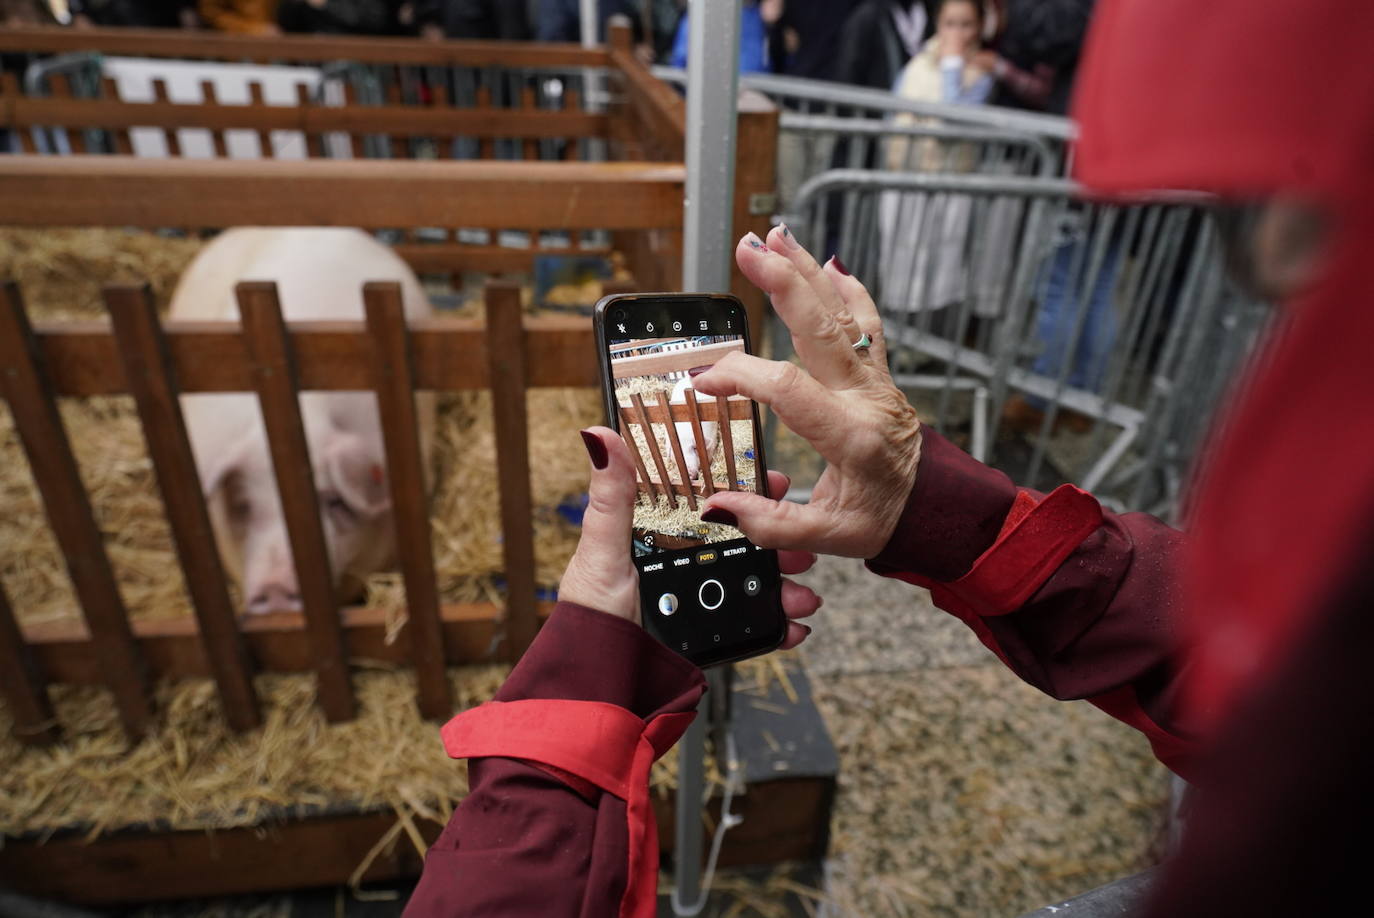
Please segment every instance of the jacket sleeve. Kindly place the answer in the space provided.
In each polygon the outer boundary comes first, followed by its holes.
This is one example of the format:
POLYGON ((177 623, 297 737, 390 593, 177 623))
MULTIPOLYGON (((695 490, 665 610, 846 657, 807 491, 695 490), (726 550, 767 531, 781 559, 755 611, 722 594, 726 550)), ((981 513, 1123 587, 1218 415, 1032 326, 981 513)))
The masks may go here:
POLYGON ((1159 760, 1188 778, 1195 744, 1176 714, 1181 657, 1179 568, 1184 541, 1180 532, 1145 514, 1108 513, 1087 493, 1067 484, 1047 495, 1015 487, 1007 476, 975 461, 928 427, 923 429, 922 453, 911 494, 891 540, 868 564, 870 570, 930 589, 935 604, 959 618, 1022 679, 1058 699, 1086 699, 1147 735, 1159 760))
POLYGON ((648 798, 648 764, 679 737, 705 687, 700 671, 629 621, 561 601, 491 703, 460 714, 444 728, 445 745, 454 757, 470 756, 468 794, 428 853, 422 877, 406 909, 406 916, 595 916, 654 913, 653 881, 636 883, 637 866, 657 871, 657 844, 651 814, 638 813, 640 836, 636 836, 636 811, 648 798), (617 749, 626 746, 636 764, 618 787, 617 749), (635 739, 658 732, 648 757, 635 755, 635 739), (619 742, 614 732, 629 723, 629 743, 619 742))

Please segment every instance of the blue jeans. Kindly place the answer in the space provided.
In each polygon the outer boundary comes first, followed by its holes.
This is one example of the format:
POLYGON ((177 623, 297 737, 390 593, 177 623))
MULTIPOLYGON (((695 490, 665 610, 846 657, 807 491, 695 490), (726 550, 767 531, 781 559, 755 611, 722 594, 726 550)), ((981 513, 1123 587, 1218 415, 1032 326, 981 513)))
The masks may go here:
POLYGON ((1117 333, 1117 323, 1112 296, 1121 261, 1120 242, 1108 242, 1091 289, 1086 312, 1081 318, 1077 341, 1073 340, 1076 325, 1080 322, 1081 289, 1091 266, 1093 254, 1085 240, 1075 239, 1059 245, 1045 268, 1048 273, 1036 332, 1043 347, 1032 368, 1036 374, 1058 379, 1068 361, 1067 386, 1095 392, 1099 390, 1117 333))

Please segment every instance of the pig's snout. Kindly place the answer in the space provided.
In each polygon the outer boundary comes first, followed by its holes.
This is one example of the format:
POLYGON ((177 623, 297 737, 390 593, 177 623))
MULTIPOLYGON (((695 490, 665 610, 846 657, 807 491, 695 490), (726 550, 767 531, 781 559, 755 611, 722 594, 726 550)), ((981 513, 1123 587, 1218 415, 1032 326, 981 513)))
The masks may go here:
POLYGON ((299 612, 302 608, 300 596, 294 585, 282 583, 274 583, 263 586, 247 603, 246 611, 251 614, 263 614, 281 612, 299 612))

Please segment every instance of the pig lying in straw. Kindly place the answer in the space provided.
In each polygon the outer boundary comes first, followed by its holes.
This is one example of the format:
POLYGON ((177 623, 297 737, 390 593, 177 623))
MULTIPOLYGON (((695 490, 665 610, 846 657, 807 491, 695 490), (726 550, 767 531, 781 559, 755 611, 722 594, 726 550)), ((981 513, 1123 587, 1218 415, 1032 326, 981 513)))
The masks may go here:
MULTIPOLYGON (((714 422, 702 422, 701 424, 706 456, 699 456, 691 422, 675 422, 676 436, 681 446, 689 478, 695 480, 702 477, 701 472, 704 465, 706 474, 710 474, 710 464, 715 448, 718 423, 714 422)), ((670 405, 686 405, 685 391, 691 387, 691 377, 684 376, 676 384, 670 396, 670 405)), ((699 398, 698 404, 703 400, 699 398)))
MULTIPOLYGON (((359 230, 338 228, 237 229, 224 232, 201 251, 182 277, 171 301, 171 318, 183 320, 235 320, 239 315, 233 287, 241 280, 274 280, 286 320, 362 319, 362 286, 367 281, 399 281, 407 319, 431 315, 429 304, 413 272, 395 253, 359 230)), ((183 395, 182 404, 199 474, 225 569, 238 586, 248 614, 300 610, 298 582, 256 394, 183 395)), ((366 575, 394 564, 395 542, 380 422, 374 396, 369 392, 307 392, 299 398, 336 589, 341 602, 357 599, 366 575)), ((429 479, 434 410, 433 395, 417 398, 423 465, 429 479)))

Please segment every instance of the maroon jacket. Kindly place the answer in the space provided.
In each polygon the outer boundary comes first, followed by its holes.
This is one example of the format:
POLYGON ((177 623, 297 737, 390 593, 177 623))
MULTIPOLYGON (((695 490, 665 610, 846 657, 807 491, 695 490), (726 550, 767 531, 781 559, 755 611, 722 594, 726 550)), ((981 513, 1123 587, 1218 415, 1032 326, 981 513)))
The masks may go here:
MULTIPOLYGON (((1374 640, 1374 616, 1344 614, 1374 590, 1374 572, 1354 570, 1323 623, 1295 650, 1289 663, 1205 751, 1179 722, 1179 533, 1147 514, 1108 514, 1085 492, 1067 485, 1046 496, 1016 488, 1004 474, 977 463, 927 427, 915 485, 891 542, 868 565, 875 571, 929 587, 938 605, 958 616, 1019 676, 1058 699, 1084 698, 1144 732, 1165 764, 1207 789, 1194 809, 1183 850, 1163 876, 1150 915, 1296 914, 1358 885, 1361 846, 1343 844, 1374 821, 1366 773, 1374 746, 1374 694, 1364 688, 1361 649, 1374 640)), ((422 916, 652 914, 652 888, 628 892, 625 801, 565 774, 500 757, 470 762, 470 793, 433 849, 407 914, 422 916)), ((700 672, 627 621, 562 602, 497 697, 605 700, 646 718, 690 710, 704 688, 700 672)))

